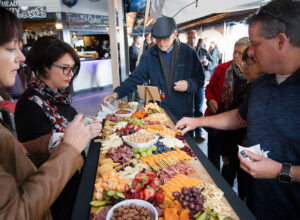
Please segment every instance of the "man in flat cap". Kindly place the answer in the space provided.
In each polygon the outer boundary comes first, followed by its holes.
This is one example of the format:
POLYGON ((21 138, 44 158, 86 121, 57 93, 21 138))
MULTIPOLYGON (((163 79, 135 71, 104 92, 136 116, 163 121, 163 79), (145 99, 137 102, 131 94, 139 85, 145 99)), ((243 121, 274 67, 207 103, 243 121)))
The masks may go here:
POLYGON ((178 119, 184 116, 193 116, 193 104, 194 94, 198 92, 204 83, 204 74, 202 66, 196 51, 192 49, 189 45, 180 42, 177 38, 176 24, 174 19, 169 17, 159 17, 152 28, 152 35, 156 40, 156 45, 155 45, 143 53, 139 64, 133 73, 123 82, 121 86, 117 87, 112 94, 106 96, 103 100, 102 105, 106 102, 111 102, 115 99, 121 98, 135 91, 137 86, 147 82, 152 86, 156 86, 166 95, 162 103, 162 107, 170 109, 172 112, 178 119))

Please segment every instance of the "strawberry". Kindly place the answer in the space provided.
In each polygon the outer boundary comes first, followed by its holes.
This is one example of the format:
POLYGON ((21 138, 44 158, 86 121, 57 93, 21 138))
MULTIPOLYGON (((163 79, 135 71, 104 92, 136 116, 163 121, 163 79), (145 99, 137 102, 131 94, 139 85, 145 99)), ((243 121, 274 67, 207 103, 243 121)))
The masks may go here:
POLYGON ((144 189, 144 200, 148 201, 147 200, 151 197, 154 197, 155 195, 155 191, 150 187, 148 187, 144 189))
POLYGON ((131 194, 133 194, 135 192, 134 188, 131 188, 131 190, 130 188, 128 192, 131 194))
POLYGON ((148 174, 147 172, 147 176, 151 179, 154 179, 156 176, 156 174, 154 173, 149 172, 148 174))
POLYGON ((157 188, 156 192, 159 193, 163 193, 162 189, 161 188, 157 188))
POLYGON ((133 198, 134 199, 141 199, 140 194, 135 192, 135 194, 134 192, 132 196, 133 198))
POLYGON ((144 191, 143 190, 139 192, 140 198, 140 199, 144 200, 144 191))
POLYGON ((132 182, 132 188, 135 189, 138 182, 135 178, 132 182))
POLYGON ((165 196, 164 194, 160 192, 156 192, 155 195, 156 202, 159 204, 163 203, 165 196))
POLYGON ((125 184, 124 191, 128 191, 129 189, 129 185, 127 184, 125 184))
POLYGON ((160 181, 159 178, 154 178, 154 180, 153 180, 157 187, 161 186, 160 185, 160 181))
POLYGON ((138 173, 137 175, 136 173, 135 180, 137 180, 139 182, 143 182, 144 175, 145 176, 147 175, 144 173, 138 173))
POLYGON ((134 123, 128 123, 127 126, 128 129, 134 129, 135 125, 134 123))
POLYGON ((148 185, 154 189, 155 191, 157 187, 157 186, 154 180, 150 180, 148 185))
POLYGON ((152 179, 148 176, 144 175, 143 178, 143 185, 146 186, 148 185, 151 180, 152 179))
POLYGON ((137 183, 135 188, 135 192, 138 193, 143 190, 143 185, 142 187, 141 183, 137 183))

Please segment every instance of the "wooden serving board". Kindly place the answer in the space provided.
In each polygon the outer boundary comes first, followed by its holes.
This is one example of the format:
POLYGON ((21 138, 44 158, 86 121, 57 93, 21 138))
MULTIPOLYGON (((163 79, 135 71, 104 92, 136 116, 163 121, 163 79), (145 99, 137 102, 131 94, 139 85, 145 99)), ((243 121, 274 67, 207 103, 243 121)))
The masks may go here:
MULTIPOLYGON (((197 178, 199 179, 203 182, 205 182, 216 185, 214 181, 209 174, 202 164, 197 158, 193 158, 192 160, 188 161, 188 162, 191 166, 195 168, 196 172, 192 174, 188 175, 188 176, 197 178)), ((225 197, 223 196, 222 200, 225 205, 230 208, 230 217, 232 217, 234 219, 238 220, 239 218, 225 197)), ((167 119, 166 123, 173 129, 175 127, 173 123, 166 113, 163 109, 161 109, 162 113, 163 113, 167 116, 166 119, 167 119)), ((106 157, 105 155, 100 152, 99 156, 99 160, 101 159, 105 159, 106 157)), ((90 212, 93 213, 98 209, 92 206, 90 212)), ((99 174, 97 172, 96 179, 99 177, 99 174)), ((95 215, 93 219, 97 219, 95 215)), ((189 146, 186 142, 185 144, 188 146, 189 146)), ((93 200, 95 199, 93 195, 93 200)), ((104 138, 104 134, 103 137, 101 138, 104 138)))

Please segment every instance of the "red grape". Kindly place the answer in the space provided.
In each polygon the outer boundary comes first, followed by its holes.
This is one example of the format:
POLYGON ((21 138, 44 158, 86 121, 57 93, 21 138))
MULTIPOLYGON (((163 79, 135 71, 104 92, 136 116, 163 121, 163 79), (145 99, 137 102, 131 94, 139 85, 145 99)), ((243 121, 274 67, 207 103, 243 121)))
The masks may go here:
POLYGON ((194 203, 190 203, 188 206, 190 210, 194 210, 195 208, 195 204, 194 203))
POLYGON ((176 191, 174 193, 173 191, 173 195, 176 199, 177 198, 180 196, 180 192, 176 191))

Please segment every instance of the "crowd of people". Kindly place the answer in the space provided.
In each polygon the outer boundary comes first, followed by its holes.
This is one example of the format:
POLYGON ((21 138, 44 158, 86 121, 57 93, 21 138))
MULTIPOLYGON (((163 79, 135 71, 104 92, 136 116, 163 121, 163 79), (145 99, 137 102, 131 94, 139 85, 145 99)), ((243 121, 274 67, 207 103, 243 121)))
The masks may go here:
MULTIPOLYGON (((178 120, 175 129, 182 129, 182 134, 195 135, 195 140, 202 142, 201 135, 203 127, 208 133, 208 158, 232 187, 236 177, 238 182, 238 194, 258 219, 298 219, 300 188, 300 137, 298 133, 300 126, 300 101, 297 95, 300 90, 300 37, 300 3, 293 0, 273 0, 247 19, 249 26, 249 37, 243 37, 236 42, 233 49, 233 60, 219 65, 220 54, 213 41, 208 51, 203 46, 203 39, 198 39, 198 33, 194 30, 187 32, 187 44, 179 41, 176 24, 173 18, 163 16, 157 19, 152 28, 151 35, 147 35, 143 47, 144 51, 138 65, 133 68, 129 77, 101 102, 105 104, 128 95, 136 90, 136 86, 145 83, 155 86, 165 94, 165 98, 161 101, 161 106, 169 109, 178 120), (249 147, 260 143, 261 150, 269 153, 267 157, 245 150, 243 156, 238 149, 238 145, 249 147), (202 107, 205 95, 207 102, 207 108, 203 117, 202 107), (209 73, 209 82, 204 89, 205 76, 209 73), (223 167, 219 166, 222 157, 223 167), (155 45, 151 39, 155 38, 155 45)), ((26 65, 32 70, 34 77, 29 83, 25 91, 13 107, 17 135, 17 139, 1 119, 0 122, 0 219, 70 219, 76 194, 81 177, 80 169, 84 166, 86 156, 84 150, 90 140, 98 135, 102 127, 92 116, 82 116, 71 105, 72 98, 68 89, 80 68, 79 58, 73 48, 66 43, 54 37, 42 37, 35 42, 26 58, 26 65), (55 135, 64 135, 55 145, 52 140, 55 135), (84 117, 91 117, 94 123, 86 123, 84 117)), ((25 60, 19 45, 21 30, 21 24, 16 15, 0 6, 0 101, 12 100, 2 89, 14 85, 17 71, 25 60)), ((131 49, 135 56, 139 46, 137 36, 131 49)))

